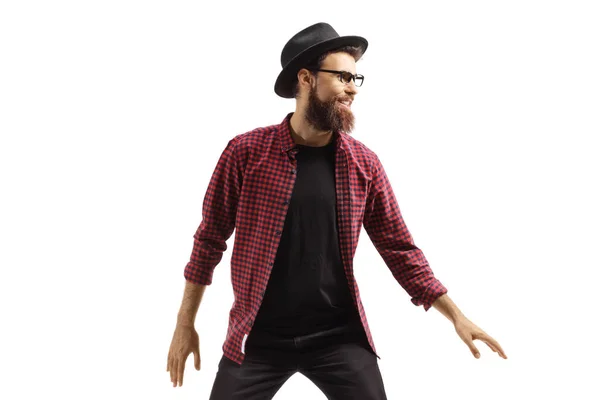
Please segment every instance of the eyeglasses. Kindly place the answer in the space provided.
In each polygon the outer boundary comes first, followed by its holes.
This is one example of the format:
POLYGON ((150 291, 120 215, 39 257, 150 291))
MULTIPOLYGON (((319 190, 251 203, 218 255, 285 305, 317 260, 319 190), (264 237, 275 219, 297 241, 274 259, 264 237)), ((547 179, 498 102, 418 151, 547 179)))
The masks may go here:
POLYGON ((341 71, 322 69, 309 69, 312 71, 317 71, 333 73, 338 74, 338 79, 342 82, 346 84, 350 83, 350 81, 354 81, 355 86, 359 87, 362 86, 364 80, 364 76, 360 74, 353 74, 347 71, 341 71))

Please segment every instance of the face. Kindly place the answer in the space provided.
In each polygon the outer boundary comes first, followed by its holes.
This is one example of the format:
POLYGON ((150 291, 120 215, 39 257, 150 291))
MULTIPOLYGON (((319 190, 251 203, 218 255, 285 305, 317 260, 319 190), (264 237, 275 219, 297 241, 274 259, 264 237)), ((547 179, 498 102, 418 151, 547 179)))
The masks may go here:
MULTIPOLYGON (((354 116, 350 107, 355 95, 357 94, 357 89, 353 82, 346 84, 341 82, 337 74, 333 73, 319 71, 314 73, 315 74, 313 82, 308 93, 308 100, 306 108, 305 117, 308 123, 319 130, 326 131, 335 131, 340 130, 350 134, 354 127, 354 116)), ((325 69, 352 72, 350 73, 356 74, 356 63, 353 57, 346 53, 334 53, 327 56, 320 69, 325 69)))

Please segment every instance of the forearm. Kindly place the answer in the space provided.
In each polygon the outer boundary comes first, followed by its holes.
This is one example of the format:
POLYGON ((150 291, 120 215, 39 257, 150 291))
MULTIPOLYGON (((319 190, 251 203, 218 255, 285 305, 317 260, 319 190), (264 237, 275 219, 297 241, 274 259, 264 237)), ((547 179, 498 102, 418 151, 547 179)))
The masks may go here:
POLYGON ((457 320, 466 316, 462 313, 453 301, 449 297, 447 294, 444 294, 439 297, 432 303, 432 307, 436 308, 437 310, 449 319, 452 323, 456 323, 457 320))
POLYGON ((195 318, 205 290, 206 289, 206 285, 195 284, 189 281, 186 281, 182 303, 177 318, 177 326, 185 326, 192 327, 194 326, 195 318))

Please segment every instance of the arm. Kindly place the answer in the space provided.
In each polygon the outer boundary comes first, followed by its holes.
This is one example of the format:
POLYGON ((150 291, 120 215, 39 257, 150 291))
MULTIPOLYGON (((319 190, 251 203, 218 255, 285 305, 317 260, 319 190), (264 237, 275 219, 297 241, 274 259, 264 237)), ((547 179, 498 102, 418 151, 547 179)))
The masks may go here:
POLYGON ((401 285, 412 297, 411 301, 417 306, 423 305, 426 312, 432 306, 454 323, 455 328, 459 336, 468 346, 475 357, 479 359, 479 352, 473 343, 474 339, 483 340, 491 349, 502 357, 507 358, 499 343, 466 318, 458 308, 447 295, 447 290, 440 281, 436 279, 420 249, 414 245, 413 239, 404 222, 397 203, 395 196, 380 160, 376 156, 373 171, 373 176, 366 203, 364 221, 364 227, 375 246, 396 279, 401 285))
POLYGON ((466 318, 456 305, 450 298, 447 294, 439 296, 432 305, 432 306, 440 312, 454 324, 461 318, 466 318))
POLYGON ((210 285, 215 267, 220 261, 224 252, 227 248, 226 242, 234 231, 238 202, 241 192, 243 174, 236 150, 236 138, 230 140, 220 157, 210 180, 204 199, 202 209, 202 220, 194 235, 194 243, 190 259, 184 270, 184 277, 189 282, 202 285, 210 285))
POLYGON ((363 222, 365 230, 376 248, 395 278, 411 297, 411 302, 417 306, 423 305, 426 312, 430 308, 432 303, 447 290, 441 282, 436 279, 422 251, 415 245, 412 237, 405 224, 396 199, 385 171, 378 157, 375 156, 372 172, 372 178, 367 197, 363 222))
POLYGON ((194 327, 195 320, 198 309, 203 297, 207 285, 200 285, 187 281, 186 280, 182 302, 177 319, 177 326, 188 327, 194 327))
POLYGON ((201 363, 199 349, 199 336, 194 327, 195 318, 207 285, 211 285, 214 269, 221 259, 226 247, 226 241, 231 235, 234 229, 237 210, 237 204, 241 189, 242 175, 235 151, 236 140, 231 139, 222 153, 212 176, 204 199, 202 211, 202 220, 194 236, 194 243, 190 260, 183 271, 186 281, 182 303, 177 318, 177 323, 169 351, 167 366, 174 387, 183 385, 183 376, 186 359, 190 353, 194 353, 194 364, 196 369, 200 370, 201 363))

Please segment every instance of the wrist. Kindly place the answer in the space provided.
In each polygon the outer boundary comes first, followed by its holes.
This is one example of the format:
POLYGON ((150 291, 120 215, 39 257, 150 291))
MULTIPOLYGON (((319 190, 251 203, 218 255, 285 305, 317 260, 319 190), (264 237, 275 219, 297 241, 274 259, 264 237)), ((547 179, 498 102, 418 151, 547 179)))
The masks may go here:
POLYGON ((468 322, 468 318, 462 314, 458 314, 458 315, 452 317, 451 319, 456 327, 456 325, 466 322, 467 320, 468 322))
POLYGON ((432 305, 435 308, 441 313, 455 325, 466 318, 460 310, 449 297, 447 294, 443 294, 436 299, 432 305))
POLYGON ((195 323, 195 320, 186 315, 180 314, 178 314, 177 321, 177 327, 193 328, 195 323))

